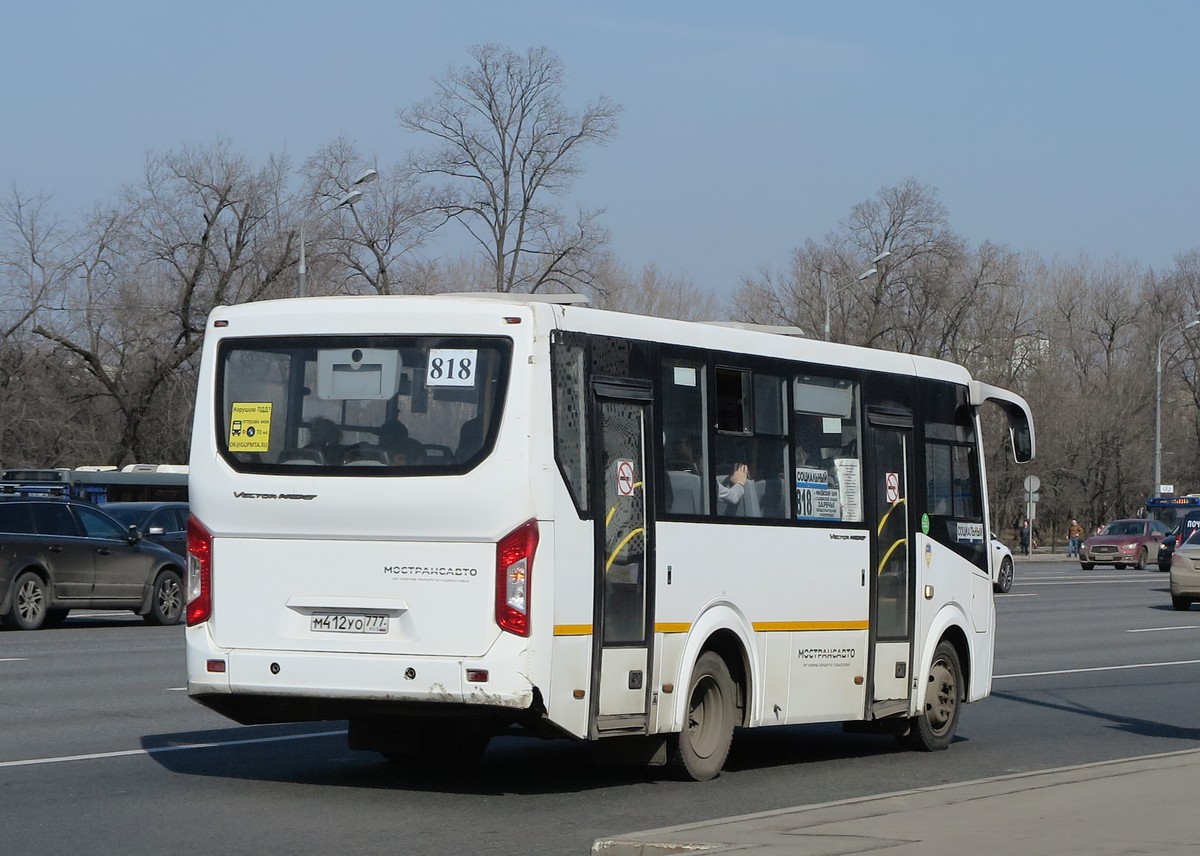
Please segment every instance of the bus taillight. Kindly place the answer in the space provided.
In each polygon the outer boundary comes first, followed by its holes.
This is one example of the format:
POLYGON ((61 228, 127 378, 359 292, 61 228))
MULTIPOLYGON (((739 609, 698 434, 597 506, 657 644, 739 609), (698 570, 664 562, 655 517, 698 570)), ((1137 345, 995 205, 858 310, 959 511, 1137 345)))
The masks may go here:
POLYGON ((538 528, 535 520, 530 520, 501 539, 497 546, 497 565, 495 614, 498 625, 505 631, 521 636, 528 636, 530 631, 529 606, 531 571, 538 540, 538 528))
POLYGON ((212 536, 194 516, 189 516, 187 527, 187 594, 186 623, 188 627, 210 619, 212 610, 212 575, 211 558, 212 536))

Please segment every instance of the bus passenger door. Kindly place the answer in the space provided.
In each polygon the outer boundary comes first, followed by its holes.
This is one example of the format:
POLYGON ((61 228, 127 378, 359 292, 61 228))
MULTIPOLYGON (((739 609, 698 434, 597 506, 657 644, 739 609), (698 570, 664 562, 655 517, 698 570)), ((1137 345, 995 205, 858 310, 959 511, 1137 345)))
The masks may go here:
POLYGON ((653 539, 647 461, 647 435, 650 423, 651 390, 647 387, 617 383, 594 383, 593 424, 597 459, 594 472, 595 544, 592 692, 592 736, 646 733, 650 687, 649 632, 652 622, 653 539))
POLYGON ((871 632, 871 684, 869 696, 872 717, 880 717, 907 711, 911 683, 914 617, 911 512, 908 501, 912 452, 912 414, 867 408, 867 416, 870 429, 870 458, 872 462, 868 504, 872 529, 871 632))

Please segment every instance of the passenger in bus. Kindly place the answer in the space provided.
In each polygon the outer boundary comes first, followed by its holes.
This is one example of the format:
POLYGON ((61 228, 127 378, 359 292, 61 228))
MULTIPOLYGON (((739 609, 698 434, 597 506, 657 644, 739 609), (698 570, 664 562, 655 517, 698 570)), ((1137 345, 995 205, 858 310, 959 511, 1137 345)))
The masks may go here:
POLYGON ((309 426, 309 441, 304 448, 320 451, 326 465, 341 465, 345 449, 341 444, 341 429, 330 419, 323 417, 314 417, 309 426))
POLYGON ((748 465, 744 463, 735 463, 730 475, 724 479, 718 481, 718 499, 722 513, 731 513, 726 509, 731 509, 741 502, 745 493, 745 487, 748 477, 748 465))
POLYGON ((666 470, 671 471, 698 474, 700 469, 696 462, 697 457, 694 450, 698 444, 692 437, 677 437, 669 443, 666 458, 666 470))
POLYGON ((470 458, 482 447, 484 436, 482 420, 482 415, 478 415, 463 423, 460 429, 458 444, 455 451, 456 461, 462 462, 470 458))
POLYGON ((379 447, 385 451, 392 458, 400 448, 403 442, 409 438, 408 428, 398 419, 390 419, 382 424, 378 430, 379 447))

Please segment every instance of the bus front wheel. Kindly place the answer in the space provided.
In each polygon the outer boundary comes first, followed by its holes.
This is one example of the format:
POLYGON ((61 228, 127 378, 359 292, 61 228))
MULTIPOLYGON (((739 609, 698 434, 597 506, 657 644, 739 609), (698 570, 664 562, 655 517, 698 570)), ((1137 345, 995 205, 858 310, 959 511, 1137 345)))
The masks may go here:
POLYGON ((950 642, 944 640, 937 645, 926 679, 922 711, 910 720, 910 726, 904 740, 910 747, 926 751, 942 750, 949 746, 954 736, 960 714, 963 695, 963 685, 962 672, 957 651, 950 642))
POLYGON ((707 651, 697 660, 689 686, 687 707, 681 732, 671 737, 669 748, 669 763, 681 776, 697 781, 705 781, 716 777, 720 772, 728 755, 734 727, 736 688, 724 659, 712 651, 707 651))

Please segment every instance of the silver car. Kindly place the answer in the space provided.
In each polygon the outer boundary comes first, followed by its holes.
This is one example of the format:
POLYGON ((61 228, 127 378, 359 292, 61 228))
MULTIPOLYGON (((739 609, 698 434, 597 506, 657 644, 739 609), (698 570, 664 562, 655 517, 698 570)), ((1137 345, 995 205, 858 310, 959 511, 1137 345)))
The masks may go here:
POLYGON ((1170 575, 1170 594, 1173 607, 1181 611, 1188 610, 1192 602, 1200 600, 1200 528, 1192 530, 1185 541, 1175 548, 1171 558, 1170 575))

